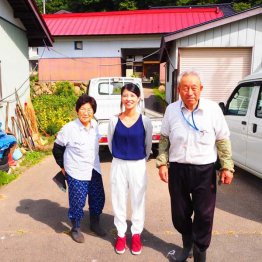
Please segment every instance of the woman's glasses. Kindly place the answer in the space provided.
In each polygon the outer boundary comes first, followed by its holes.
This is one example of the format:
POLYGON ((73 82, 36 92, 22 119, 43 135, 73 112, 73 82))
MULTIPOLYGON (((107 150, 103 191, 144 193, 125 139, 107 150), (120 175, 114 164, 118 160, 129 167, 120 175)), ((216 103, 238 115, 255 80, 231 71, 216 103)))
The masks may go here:
POLYGON ((80 108, 79 111, 81 113, 86 113, 90 115, 93 114, 93 110, 91 109, 80 108))

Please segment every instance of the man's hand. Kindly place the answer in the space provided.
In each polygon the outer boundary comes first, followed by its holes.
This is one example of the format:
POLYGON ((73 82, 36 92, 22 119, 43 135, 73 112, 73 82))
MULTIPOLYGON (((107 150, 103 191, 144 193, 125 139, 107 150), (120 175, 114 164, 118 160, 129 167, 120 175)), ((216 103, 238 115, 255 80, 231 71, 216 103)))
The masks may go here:
POLYGON ((66 176, 66 173, 64 168, 61 168, 61 170, 64 176, 66 176))
POLYGON ((222 184, 231 184, 231 183, 233 179, 233 173, 231 171, 227 170, 221 170, 220 173, 220 180, 222 184))
POLYGON ((167 166, 163 166, 165 165, 159 167, 159 175, 161 180, 167 183, 168 183, 168 170, 167 166))

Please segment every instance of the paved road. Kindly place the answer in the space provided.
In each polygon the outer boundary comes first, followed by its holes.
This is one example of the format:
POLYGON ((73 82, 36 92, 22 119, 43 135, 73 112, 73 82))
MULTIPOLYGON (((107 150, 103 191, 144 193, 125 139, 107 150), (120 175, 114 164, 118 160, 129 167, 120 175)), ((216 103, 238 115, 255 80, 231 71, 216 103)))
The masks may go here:
MULTIPOLYGON (((166 255, 170 250, 178 249, 181 244, 180 236, 173 228, 171 221, 167 185, 159 180, 155 166, 155 160, 151 159, 148 163, 148 182, 145 230, 142 237, 144 245, 143 253, 139 256, 134 256, 128 251, 122 256, 114 253, 113 246, 115 235, 110 197, 109 174, 111 157, 104 151, 102 157, 102 169, 106 194, 106 203, 102 217, 102 222, 107 232, 107 236, 103 239, 91 235, 88 225, 88 211, 85 212, 85 219, 81 225, 87 242, 83 244, 76 244, 67 234, 70 228, 70 224, 67 218, 67 210, 68 204, 67 195, 58 189, 51 179, 58 169, 52 157, 46 158, 42 163, 29 169, 18 179, 7 186, 0 188, 0 254, 1 262, 18 261, 30 261, 34 262, 43 261, 90 261, 94 262, 103 261, 168 261, 166 255)), ((217 206, 215 216, 212 241, 207 257, 209 262, 229 262, 262 261, 262 181, 244 172, 238 172, 232 186, 222 186, 218 188, 217 206)), ((130 240, 130 230, 127 238, 130 240)))

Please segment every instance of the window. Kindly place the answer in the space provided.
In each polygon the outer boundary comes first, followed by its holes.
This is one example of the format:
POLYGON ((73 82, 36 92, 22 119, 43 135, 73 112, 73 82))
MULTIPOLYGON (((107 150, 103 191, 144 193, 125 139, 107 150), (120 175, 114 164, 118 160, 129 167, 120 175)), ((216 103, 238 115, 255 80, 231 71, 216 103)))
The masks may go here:
POLYGON ((228 105, 228 109, 227 114, 230 115, 234 115, 245 116, 247 112, 251 95, 252 94, 253 86, 249 86, 245 85, 246 86, 241 86, 234 92, 228 105))
POLYGON ((259 118, 262 118, 262 87, 261 87, 259 92, 258 99, 256 107, 256 111, 255 116, 259 118))
POLYGON ((112 81, 108 82, 99 83, 98 89, 98 93, 101 95, 119 95, 121 94, 121 90, 122 86, 123 86, 129 82, 119 82, 112 81))
POLYGON ((83 41, 75 41, 74 44, 75 50, 83 50, 83 41))

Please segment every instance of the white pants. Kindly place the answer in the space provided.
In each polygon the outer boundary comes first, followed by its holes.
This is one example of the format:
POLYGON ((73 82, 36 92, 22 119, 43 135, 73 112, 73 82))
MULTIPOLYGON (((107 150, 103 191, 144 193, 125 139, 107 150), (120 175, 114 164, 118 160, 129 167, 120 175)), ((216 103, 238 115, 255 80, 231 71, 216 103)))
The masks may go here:
POLYGON ((114 223, 117 229, 119 237, 124 237, 127 229, 127 225, 126 220, 128 191, 130 191, 131 206, 132 212, 131 222, 132 222, 131 230, 132 234, 139 234, 143 231, 145 216, 145 193, 147 184, 146 167, 146 159, 133 161, 131 160, 124 160, 113 158, 111 169, 111 190, 112 204, 114 215, 114 223))

